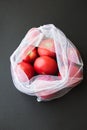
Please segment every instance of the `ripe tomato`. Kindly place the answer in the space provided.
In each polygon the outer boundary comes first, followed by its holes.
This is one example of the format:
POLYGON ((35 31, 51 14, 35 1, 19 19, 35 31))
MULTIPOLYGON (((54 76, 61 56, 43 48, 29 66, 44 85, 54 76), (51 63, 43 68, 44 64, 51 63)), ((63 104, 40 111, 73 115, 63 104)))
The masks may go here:
POLYGON ((50 91, 46 92, 42 91, 44 92, 40 92, 36 95, 39 97, 43 100, 49 100, 57 97, 60 92, 61 91, 52 93, 48 92, 50 91))
POLYGON ((22 60, 27 61, 25 62, 30 62, 30 63, 34 62, 34 61, 38 56, 37 50, 36 47, 35 47, 32 45, 31 45, 25 49, 25 47, 23 51, 22 49, 23 52, 21 56, 22 60))
MULTIPOLYGON (((75 64, 73 63, 79 64, 80 56, 80 54, 78 50, 76 49, 78 48, 68 47, 67 48, 67 55, 63 55, 63 54, 60 55, 61 65, 64 65, 64 61, 67 65, 67 61, 69 66, 70 63, 75 64)), ((61 49, 61 51, 62 51, 62 50, 61 49)))
POLYGON ((39 57, 35 60, 34 65, 34 67, 35 71, 39 74, 44 74, 53 75, 57 73, 58 69, 56 61, 52 58, 51 58, 48 56, 42 56, 40 57, 39 57))
POLYGON ((67 51, 68 57, 69 62, 78 63, 79 63, 79 61, 80 55, 78 50, 77 49, 77 48, 68 47, 67 51))
MULTIPOLYGON (((80 66, 79 66, 76 64, 72 64, 69 69, 69 75, 68 80, 66 85, 70 87, 74 87, 81 81, 79 80, 83 78, 83 72, 84 71, 80 70, 80 66), (71 81, 70 79, 71 77, 71 81)), ((60 79, 61 81, 62 78, 60 73, 59 72, 58 76, 60 79)), ((64 69, 64 68, 63 66, 62 69, 62 73, 64 69)))
POLYGON ((26 81, 34 76, 34 69, 32 65, 23 61, 19 63, 18 63, 16 67, 16 73, 18 77, 19 80, 23 82, 27 82, 26 81))
POLYGON ((70 77, 74 77, 74 76, 78 78, 81 78, 82 76, 82 69, 81 71, 79 65, 74 64, 70 64, 72 65, 69 67, 69 75, 70 77))
POLYGON ((40 32, 37 28, 33 28, 29 30, 26 36, 27 40, 30 41, 31 41, 35 38, 40 34, 40 32))
POLYGON ((56 56, 55 50, 54 43, 53 39, 46 39, 44 40, 40 43, 40 44, 38 48, 38 54, 41 56, 51 56, 49 57, 55 58, 56 56))
MULTIPOLYGON (((82 72, 83 74, 82 70, 78 70, 80 69, 80 66, 74 63, 73 63, 69 65, 69 77, 74 77, 81 78, 82 76, 82 72)), ((64 66, 62 66, 62 73, 64 73, 64 66)), ((58 75, 59 76, 61 77, 61 74, 59 72, 58 75)))
MULTIPOLYGON (((37 90, 36 96, 42 99, 43 100, 47 100, 53 98, 55 96, 55 92, 52 90, 46 88, 49 87, 45 84, 44 86, 44 80, 47 80, 48 80, 47 77, 47 76, 42 76, 38 78, 35 88, 35 90, 37 90), (46 77, 46 79, 44 78, 46 77), (39 80, 39 79, 40 79, 41 80, 39 80), (39 85, 38 83, 39 82, 39 85)), ((54 79, 51 80, 49 76, 49 83, 50 82, 54 79)))
POLYGON ((50 92, 42 91, 44 92, 40 92, 36 95, 39 97, 44 100, 48 100, 54 98, 55 94, 55 93, 50 94, 50 92))
POLYGON ((57 75, 54 79, 54 76, 46 75, 42 75, 38 77, 38 80, 50 81, 54 81, 58 79, 57 75))

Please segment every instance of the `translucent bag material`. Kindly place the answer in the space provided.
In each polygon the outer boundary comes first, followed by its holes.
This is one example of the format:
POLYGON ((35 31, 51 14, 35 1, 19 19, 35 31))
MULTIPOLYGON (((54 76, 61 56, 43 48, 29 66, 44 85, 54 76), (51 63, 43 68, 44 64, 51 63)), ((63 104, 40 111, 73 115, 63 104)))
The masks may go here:
MULTIPOLYGON (((48 101, 53 99, 58 98, 64 95, 68 92, 74 87, 76 86, 82 81, 83 77, 83 62, 79 52, 75 46, 65 35, 61 30, 57 28, 52 24, 47 24, 49 25, 44 25, 37 28, 33 28, 29 30, 23 39, 18 47, 13 53, 10 57, 11 65, 11 73, 13 82, 16 88, 20 91, 26 94, 37 97, 37 101, 48 101), (20 63, 23 59, 22 54, 23 56, 25 51, 30 45, 32 50, 37 47, 38 48, 42 40, 49 39, 49 38, 53 40, 54 42, 55 51, 54 49, 49 50, 56 53, 56 59, 58 67, 58 74, 54 75, 41 74, 35 75, 30 79, 29 79, 24 71, 20 68, 17 70, 16 68, 18 63, 20 63)), ((48 49, 50 49, 49 47, 48 49)))

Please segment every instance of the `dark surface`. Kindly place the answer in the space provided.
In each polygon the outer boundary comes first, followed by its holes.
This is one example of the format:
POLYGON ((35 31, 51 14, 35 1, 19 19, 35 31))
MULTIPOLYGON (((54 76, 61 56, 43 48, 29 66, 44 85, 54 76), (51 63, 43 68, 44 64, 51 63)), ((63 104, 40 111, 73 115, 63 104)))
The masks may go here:
POLYGON ((87 68, 86 70, 87 64, 87 11, 86 0, 85 1, 79 0, 30 0, 17 0, 13 1, 9 0, 0 0, 0 130, 87 130, 87 75, 86 77, 87 68), (21 93, 14 87, 11 77, 10 70, 10 63, 9 58, 12 53, 17 47, 26 33, 29 29, 36 26, 37 27, 44 24, 47 24, 50 23, 54 24, 63 31, 66 35, 76 46, 79 50, 83 59, 84 63, 84 79, 82 83, 80 84, 66 95, 64 97, 48 102, 43 102, 39 103, 37 102, 35 97, 31 97, 21 93))

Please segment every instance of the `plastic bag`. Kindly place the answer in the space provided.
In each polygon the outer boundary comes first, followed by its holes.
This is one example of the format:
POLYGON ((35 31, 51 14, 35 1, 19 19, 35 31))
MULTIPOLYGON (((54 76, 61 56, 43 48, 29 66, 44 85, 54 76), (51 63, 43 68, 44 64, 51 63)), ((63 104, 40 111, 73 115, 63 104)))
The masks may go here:
MULTIPOLYGON (((37 28, 33 28, 28 31, 24 38, 21 42, 17 49, 14 51, 10 58, 11 64, 11 73, 14 85, 20 91, 26 94, 34 96, 37 96, 37 101, 48 101, 53 99, 58 98, 64 95, 68 92, 74 87, 80 83, 83 78, 83 62, 79 53, 79 52, 72 42, 67 38, 61 30, 57 28, 52 24, 47 24, 49 25, 44 25, 37 28), (29 47, 31 46, 31 50, 32 50, 37 47, 37 48, 40 47, 41 40, 42 41, 47 39, 51 39, 54 41, 54 45, 55 49, 51 49, 50 51, 56 53, 56 60, 58 67, 58 74, 55 75, 43 74, 34 75, 31 79, 29 79, 25 72, 20 68, 16 72, 16 67, 18 63, 20 63, 23 59, 22 55, 24 55, 25 50, 29 47)), ((50 48, 48 47, 47 49, 49 50, 50 48)), ((44 48, 43 46, 42 48, 44 48)))

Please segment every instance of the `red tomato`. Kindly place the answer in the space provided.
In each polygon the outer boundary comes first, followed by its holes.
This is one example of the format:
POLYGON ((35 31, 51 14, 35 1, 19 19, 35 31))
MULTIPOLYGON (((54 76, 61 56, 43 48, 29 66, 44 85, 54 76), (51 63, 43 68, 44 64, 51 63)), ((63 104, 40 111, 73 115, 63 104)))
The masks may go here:
POLYGON ((39 97, 43 100, 48 100, 54 98, 56 98, 58 94, 58 92, 55 92, 50 94, 50 92, 41 92, 38 94, 38 98, 39 97))
POLYGON ((19 63, 18 63, 16 67, 16 72, 19 80, 23 82, 27 82, 26 81, 34 76, 34 69, 32 65, 23 61, 19 63), (25 74, 26 74, 26 75, 25 76, 25 74))
MULTIPOLYGON (((37 94, 37 96, 44 100, 48 100, 55 97, 56 96, 56 92, 53 92, 53 90, 49 91, 50 90, 46 90, 44 91, 39 91, 37 94)), ((41 75, 43 76, 37 78, 39 79, 37 80, 42 80, 42 82, 44 81, 50 81, 48 82, 55 81, 55 79, 53 75, 52 77, 48 75, 41 75)), ((40 84, 40 81, 39 81, 39 85, 40 86, 36 85, 36 89, 46 89, 47 87, 47 86, 43 84, 42 86, 42 83, 40 84)))
POLYGON ((48 56, 42 56, 40 57, 39 57, 35 60, 34 65, 34 67, 35 71, 39 74, 44 74, 53 75, 57 73, 58 69, 56 61, 52 58, 51 58, 48 56))
POLYGON ((35 47, 32 45, 31 45, 25 49, 24 50, 21 57, 24 61, 32 63, 33 61, 34 63, 34 61, 38 56, 37 50, 36 47, 35 47))
POLYGON ((54 43, 53 39, 46 39, 44 40, 40 43, 40 44, 38 48, 38 54, 41 56, 51 56, 49 57, 55 58, 56 56, 55 50, 54 43))
MULTIPOLYGON (((82 72, 83 74, 82 70, 78 70, 80 69, 79 65, 78 65, 74 63, 75 64, 70 64, 69 67, 69 77, 74 77, 74 76, 78 78, 81 78, 82 76, 82 72)), ((64 66, 62 66, 62 73, 64 73, 64 66)), ((58 76, 61 76, 60 72, 59 74, 58 72, 58 76)))
POLYGON ((54 97, 55 96, 55 92, 52 91, 54 90, 50 90, 46 88, 48 87, 45 85, 44 85, 43 81, 46 80, 48 80, 49 78, 49 82, 50 82, 54 79, 50 80, 52 79, 50 77, 47 79, 47 76, 46 76, 42 77, 44 76, 38 78, 38 79, 36 87, 35 85, 35 90, 37 90, 36 96, 44 100, 50 99, 54 97), (46 79, 44 78, 46 77, 46 79), (39 85, 38 84, 39 81, 39 85), (40 79, 41 80, 39 80, 39 79, 40 79))
POLYGON ((26 36, 27 40, 31 41, 35 38, 40 34, 40 32, 37 28, 33 28, 29 30, 26 36))
POLYGON ((67 49, 68 58, 69 62, 78 63, 79 61, 79 59, 80 55, 78 50, 76 49, 78 48, 74 48, 70 47, 67 49))
POLYGON ((74 76, 78 78, 81 78, 82 76, 82 70, 78 70, 81 68, 79 66, 75 64, 71 64, 71 66, 69 68, 69 75, 70 77, 74 77, 74 76))
POLYGON ((47 75, 43 75, 39 77, 38 76, 38 80, 50 81, 54 81, 58 79, 57 76, 55 79, 54 76, 47 75))
MULTIPOLYGON (((74 63, 78 64, 80 59, 80 54, 78 50, 76 49, 78 48, 68 47, 67 48, 67 58, 66 55, 61 54, 60 56, 61 64, 62 65, 64 65, 64 61, 67 65, 66 61, 67 62, 68 59, 68 66, 70 63, 74 64, 74 63)), ((61 49, 61 51, 62 51, 62 50, 61 49)))
POLYGON ((48 100, 54 98, 55 94, 55 93, 50 94, 50 92, 46 92, 42 91, 44 92, 40 92, 36 95, 39 97, 44 100, 48 100))
MULTIPOLYGON (((70 87, 74 87, 78 84, 80 80, 78 80, 83 78, 83 72, 84 71, 80 70, 80 66, 76 65, 77 64, 72 64, 70 68, 69 69, 69 75, 68 80, 66 85, 70 87), (72 78, 72 80, 69 79, 72 78)), ((60 79, 61 81, 62 78, 60 73, 59 72, 58 76, 60 79)), ((62 67, 62 74, 64 70, 64 67, 62 67)))

